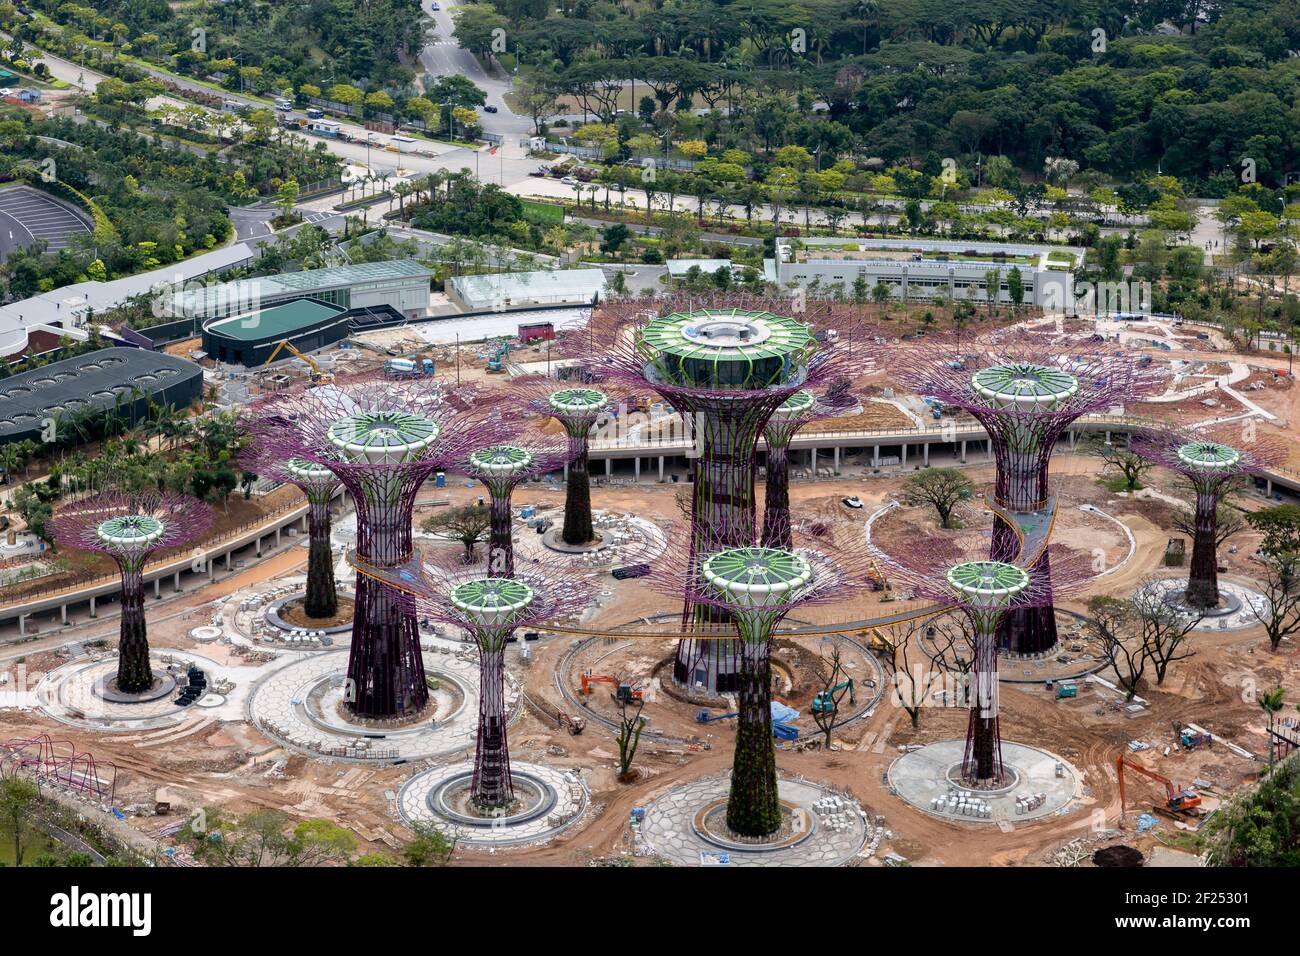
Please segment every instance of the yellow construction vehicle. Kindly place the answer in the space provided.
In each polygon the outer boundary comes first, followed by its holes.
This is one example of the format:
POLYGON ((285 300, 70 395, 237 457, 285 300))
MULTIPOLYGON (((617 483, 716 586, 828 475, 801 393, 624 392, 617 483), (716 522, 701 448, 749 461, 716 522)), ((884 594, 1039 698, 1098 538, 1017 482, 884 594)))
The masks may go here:
POLYGON ((311 380, 315 383, 332 382, 333 378, 332 374, 323 371, 318 364, 311 356, 301 352, 287 339, 281 340, 263 365, 267 366, 274 362, 282 349, 286 349, 295 357, 306 363, 309 367, 311 380))

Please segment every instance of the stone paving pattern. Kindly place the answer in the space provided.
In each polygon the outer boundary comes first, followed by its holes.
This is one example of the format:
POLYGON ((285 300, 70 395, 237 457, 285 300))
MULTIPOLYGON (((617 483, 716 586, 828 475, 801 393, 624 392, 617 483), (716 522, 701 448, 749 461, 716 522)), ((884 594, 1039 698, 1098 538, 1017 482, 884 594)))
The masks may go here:
POLYGON ((827 796, 838 796, 834 792, 806 781, 779 780, 779 795, 783 802, 803 808, 816 823, 813 834, 795 847, 768 851, 725 850, 697 836, 693 828, 695 815, 705 806, 728 795, 730 783, 729 776, 705 778, 667 791, 648 806, 640 831, 638 855, 653 852, 677 865, 698 866, 704 862, 715 861, 719 853, 728 853, 730 866, 799 867, 841 866, 860 855, 868 836, 868 826, 860 811, 856 809, 842 815, 848 824, 840 831, 829 826, 814 805, 827 796), (701 854, 706 854, 709 860, 702 860, 701 854))
POLYGON ((398 813, 407 825, 420 821, 432 823, 449 833, 457 836, 458 846, 485 847, 540 843, 551 839, 578 818, 587 807, 589 798, 587 788, 578 774, 536 764, 512 762, 512 771, 537 778, 551 787, 556 795, 556 803, 549 813, 519 824, 479 828, 459 826, 437 815, 429 806, 429 797, 443 782, 472 770, 472 763, 461 763, 434 768, 416 774, 403 785, 397 797, 398 813))
POLYGON ((1003 763, 1019 772, 1018 785, 1002 794, 976 793, 990 805, 992 811, 990 819, 969 817, 948 812, 931 812, 930 805, 932 798, 947 795, 957 789, 947 777, 948 770, 963 760, 965 740, 949 740, 933 743, 899 757, 889 768, 888 777, 892 790, 906 802, 932 816, 957 823, 995 825, 1030 821, 1052 815, 1069 807, 1081 795, 1080 776, 1077 770, 1062 758, 1044 750, 1012 742, 1002 742, 1003 763), (1016 813, 1016 797, 1039 793, 1046 794, 1045 802, 1033 810, 1020 814, 1016 813), (1065 777, 1056 777, 1057 763, 1063 764, 1065 777))
MULTIPOLYGON (((423 653, 427 673, 445 673, 456 680, 465 694, 463 706, 448 720, 395 729, 390 731, 358 725, 352 733, 333 732, 309 719, 304 702, 312 688, 332 676, 342 676, 346 671, 348 651, 312 654, 284 667, 260 681, 254 689, 249 703, 249 715, 260 728, 294 750, 353 759, 400 759, 413 760, 455 753, 474 746, 478 711, 478 668, 476 651, 465 648, 456 653, 423 653), (367 733, 386 733, 385 738, 368 740, 369 747, 355 748, 355 740, 367 733)), ((518 686, 507 676, 507 708, 513 712, 518 702, 518 686)))

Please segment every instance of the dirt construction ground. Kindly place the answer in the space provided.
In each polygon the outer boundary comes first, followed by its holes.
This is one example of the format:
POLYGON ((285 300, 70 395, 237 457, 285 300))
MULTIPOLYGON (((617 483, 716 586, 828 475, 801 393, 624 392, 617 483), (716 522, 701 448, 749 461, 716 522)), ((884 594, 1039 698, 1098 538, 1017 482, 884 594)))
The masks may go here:
MULTIPOLYGON (((1194 636, 1195 657, 1174 664, 1162 687, 1148 680, 1139 693, 1149 704, 1139 717, 1126 717, 1115 694, 1100 686, 1084 688, 1077 699, 1058 702, 1037 684, 1008 685, 1002 697, 1003 738, 1044 748, 1066 758, 1083 773, 1084 798, 1071 812, 1004 832, 995 826, 944 822, 909 807, 890 794, 883 775, 901 747, 965 735, 966 711, 942 706, 922 708, 918 728, 886 695, 867 716, 836 733, 833 750, 778 748, 779 770, 848 789, 870 813, 883 817, 892 836, 883 846, 920 865, 1043 864, 1063 843, 1117 827, 1120 811, 1114 768, 1115 756, 1135 739, 1151 746, 1134 757, 1179 782, 1197 781, 1211 795, 1229 793, 1256 775, 1259 765, 1220 745, 1188 753, 1173 749, 1173 728, 1193 722, 1255 753, 1264 752, 1264 716, 1249 690, 1300 684, 1300 660, 1292 642, 1272 653, 1258 628, 1194 636)), ((583 670, 613 674, 649 689, 674 647, 665 641, 598 642, 575 653, 559 677, 570 697, 557 688, 556 669, 578 639, 554 635, 536 645, 529 661, 512 652, 508 661, 529 696, 547 707, 526 706, 510 732, 512 757, 582 772, 597 811, 549 845, 488 855, 461 850, 456 861, 469 865, 576 865, 628 855, 630 812, 671 786, 728 769, 734 732, 728 722, 696 724, 697 704, 664 693, 660 679, 645 712, 658 736, 644 737, 636 762, 641 778, 627 785, 615 780, 617 748, 612 731, 595 717, 614 715, 609 684, 599 682, 583 708, 577 678, 583 670), (580 737, 559 729, 545 712, 557 709, 593 717, 580 737)), ((47 732, 118 766, 118 807, 151 807, 158 788, 165 788, 175 808, 170 816, 131 815, 130 825, 149 838, 193 806, 218 806, 230 813, 277 807, 298 818, 326 817, 350 828, 371 851, 395 854, 408 835, 392 813, 389 798, 413 772, 410 767, 372 767, 310 759, 284 750, 245 721, 187 723, 179 732, 101 733, 58 724, 34 710, 2 709, 0 740, 47 732)), ((1062 454, 1054 460, 1053 479, 1062 505, 1056 540, 1066 547, 1099 552, 1114 571, 1062 606, 1079 611, 1088 593, 1125 594, 1160 569, 1173 505, 1161 497, 1116 495, 1099 483, 1097 458, 1062 454), (1078 511, 1086 502, 1110 517, 1078 511), (1132 554, 1117 521, 1133 535, 1132 554)), ((193 645, 188 630, 210 620, 212 600, 261 580, 303 571, 302 548, 285 551, 210 587, 182 594, 151 609, 151 642, 160 649, 189 649, 223 663, 233 658, 229 644, 193 645)), ((900 491, 901 474, 795 483, 791 489, 795 512, 833 518, 839 540, 856 540, 868 515, 900 491), (838 502, 850 493, 860 496, 866 508, 853 512, 838 502)), ((776 654, 776 695, 800 711, 801 741, 817 735, 807 706, 824 679, 832 641, 814 638, 779 643, 776 654)), ((603 578, 601 607, 590 626, 616 626, 649 615, 680 611, 640 581, 603 578)), ((681 520, 673 485, 594 487, 594 507, 640 515, 658 524, 681 520)), ((1129 785, 1129 829, 1124 837, 1104 832, 1103 839, 1190 846, 1195 840, 1169 821, 1135 839, 1131 820, 1159 797, 1154 784, 1137 777, 1129 785)), ((877 522, 874 540, 887 550, 919 534, 938 533, 931 511, 903 506, 877 522)), ((56 637, 0 652, 4 667, 25 667, 28 686, 63 660, 56 637)), ((881 607, 879 595, 864 589, 834 606, 801 610, 801 623, 865 619, 881 607)), ((1242 531, 1223 549, 1228 578, 1251 580, 1252 534, 1242 531)), ((991 519, 970 503, 954 536, 976 549, 987 537, 991 519)), ((846 666, 866 695, 881 676, 854 646, 844 643, 846 666)), ((562 496, 539 485, 520 488, 515 503, 558 513, 562 496)), ((438 494, 458 504, 477 498, 478 491, 453 480, 438 494)), ((115 640, 115 624, 78 628, 78 638, 115 640)), ((1177 495, 1173 476, 1154 472, 1147 484, 1162 495, 1177 495)), ((992 480, 991 465, 972 465, 966 470, 982 491, 992 480)), ((1242 507, 1262 503, 1245 495, 1242 507)))

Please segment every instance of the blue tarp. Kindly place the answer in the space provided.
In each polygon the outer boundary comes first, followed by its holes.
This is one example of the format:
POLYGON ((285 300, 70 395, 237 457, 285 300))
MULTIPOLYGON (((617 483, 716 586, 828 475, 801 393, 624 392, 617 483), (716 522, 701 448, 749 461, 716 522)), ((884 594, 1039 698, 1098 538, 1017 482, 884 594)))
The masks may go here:
POLYGON ((772 701, 770 706, 772 720, 777 723, 789 723, 799 717, 799 712, 783 704, 776 701, 772 701))

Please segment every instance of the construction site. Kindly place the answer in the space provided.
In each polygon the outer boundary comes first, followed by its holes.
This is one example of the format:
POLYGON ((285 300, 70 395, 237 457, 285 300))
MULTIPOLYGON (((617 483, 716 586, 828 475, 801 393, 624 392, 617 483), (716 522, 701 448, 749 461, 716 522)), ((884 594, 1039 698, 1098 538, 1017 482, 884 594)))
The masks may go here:
MULTIPOLYGON (((1014 318, 984 331, 914 337, 840 303, 794 313, 785 302, 719 295, 706 301, 627 300, 521 320, 516 334, 477 340, 436 322, 357 332, 312 349, 266 339, 247 368, 200 357, 208 392, 247 429, 239 461, 256 480, 222 507, 85 495, 56 507, 53 553, 10 529, 0 575, 0 777, 20 776, 104 829, 125 856, 169 866, 213 865, 193 820, 219 818, 232 845, 250 814, 281 813, 288 826, 322 820, 348 833, 357 856, 399 865, 413 840, 438 832, 454 866, 1202 866, 1214 819, 1299 747, 1300 657, 1294 603, 1277 585, 1270 526, 1250 517, 1296 505, 1300 487, 1300 398, 1285 355, 1236 351, 1220 334, 1162 320, 1014 318)), ((196 337, 165 348, 188 358, 205 343, 196 337)))

